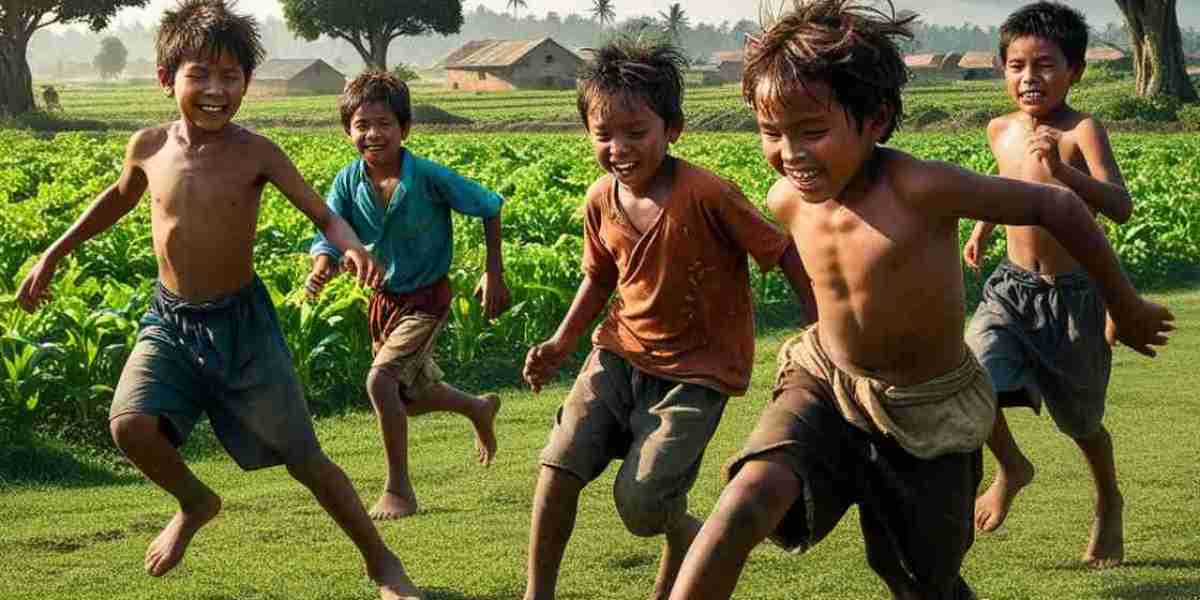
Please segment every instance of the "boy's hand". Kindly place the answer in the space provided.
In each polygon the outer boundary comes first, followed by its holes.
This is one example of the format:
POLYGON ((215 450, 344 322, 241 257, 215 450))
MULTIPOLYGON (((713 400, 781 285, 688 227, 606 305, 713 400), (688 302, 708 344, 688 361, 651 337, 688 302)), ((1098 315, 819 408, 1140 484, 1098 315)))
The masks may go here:
POLYGON ((310 299, 318 297, 327 283, 340 272, 340 265, 333 260, 331 256, 324 254, 319 254, 314 261, 313 269, 306 281, 305 289, 310 299))
POLYGON ((1027 141, 1027 152, 1041 162, 1052 175, 1057 175, 1063 166, 1059 149, 1059 145, 1062 135, 1061 131, 1045 125, 1041 125, 1032 133, 1027 141))
POLYGON ((483 304, 484 315, 488 320, 497 318, 510 306, 511 300, 510 293, 502 273, 485 272, 474 291, 474 297, 483 304))
POLYGON ((45 253, 34 265, 22 282, 18 289, 17 302, 26 311, 32 313, 46 301, 52 299, 48 289, 57 266, 57 259, 49 253, 45 253))
POLYGON ((344 254, 342 268, 353 274, 360 284, 371 289, 380 289, 385 270, 375 257, 361 249, 348 249, 344 254))
POLYGON ((1106 311, 1105 318, 1105 341, 1111 346, 1116 346, 1117 342, 1117 330, 1116 325, 1112 318, 1111 313, 1106 311))
MULTIPOLYGON (((1152 358, 1157 353, 1152 346, 1164 346, 1168 340, 1166 333, 1175 329, 1173 324, 1174 316, 1167 308, 1139 297, 1138 302, 1127 310, 1119 313, 1114 312, 1110 313, 1114 331, 1112 336, 1135 351, 1152 358)), ((1109 337, 1108 328, 1106 324, 1106 338, 1109 337)))
POLYGON ((553 378, 562 362, 569 351, 555 338, 551 339, 532 347, 527 355, 523 372, 523 378, 535 393, 539 393, 542 386, 553 378))
POLYGON ((987 253, 988 238, 980 239, 973 235, 965 244, 963 250, 963 256, 965 263, 977 273, 980 271, 982 258, 987 253))

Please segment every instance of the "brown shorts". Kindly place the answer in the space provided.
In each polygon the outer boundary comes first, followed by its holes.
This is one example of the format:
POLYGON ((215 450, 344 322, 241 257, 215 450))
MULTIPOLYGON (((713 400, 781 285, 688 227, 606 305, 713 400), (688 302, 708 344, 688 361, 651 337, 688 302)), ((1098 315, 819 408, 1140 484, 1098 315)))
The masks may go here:
POLYGON ((371 298, 368 320, 375 353, 372 366, 381 370, 399 382, 404 400, 408 402, 411 396, 419 394, 441 381, 444 374, 433 360, 433 351, 437 334, 447 320, 451 295, 448 279, 444 278, 435 284, 403 294, 394 294, 378 290, 371 298))
POLYGON ((869 564, 886 579, 904 577, 928 598, 946 599, 972 598, 970 589, 958 573, 974 537, 973 517, 975 494, 982 477, 981 450, 945 454, 926 460, 907 452, 892 438, 866 432, 850 423, 839 412, 831 385, 799 367, 781 372, 772 402, 764 409, 743 450, 726 466, 726 478, 731 481, 745 464, 769 455, 789 466, 801 484, 801 494, 771 535, 772 540, 790 552, 802 552, 829 535, 851 505, 857 504, 869 564))
POLYGON ((619 355, 606 350, 594 349, 583 366, 570 394, 557 413, 555 425, 540 458, 542 465, 563 469, 588 483, 599 476, 612 459, 624 459, 614 484, 614 494, 618 511, 629 530, 636 535, 647 536, 660 533, 687 512, 687 496, 698 474, 704 452, 720 421, 727 399, 725 395, 708 387, 668 380, 640 371, 619 355))

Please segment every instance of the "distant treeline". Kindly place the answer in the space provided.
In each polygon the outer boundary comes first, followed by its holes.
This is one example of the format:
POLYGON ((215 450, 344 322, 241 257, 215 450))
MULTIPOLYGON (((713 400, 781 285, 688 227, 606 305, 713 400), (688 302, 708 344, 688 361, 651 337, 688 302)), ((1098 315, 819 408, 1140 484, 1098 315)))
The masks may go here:
MULTIPOLYGON (((430 36, 398 39, 390 47, 389 65, 401 62, 419 67, 430 65, 467 41, 481 39, 520 39, 552 37, 565 46, 573 49, 595 46, 617 31, 664 31, 667 25, 659 15, 630 18, 601 29, 591 15, 550 13, 542 15, 497 12, 480 5, 466 12, 460 33, 452 36, 430 36)), ((36 75, 42 77, 80 77, 86 75, 103 37, 111 35, 120 38, 129 51, 129 65, 124 77, 153 77, 153 25, 132 23, 93 33, 70 28, 59 31, 39 30, 30 42, 28 59, 36 75)), ((363 68, 359 55, 345 42, 324 38, 309 43, 293 36, 281 18, 268 17, 260 21, 261 31, 270 58, 300 58, 321 57, 346 73, 355 73, 363 68)), ((748 20, 718 23, 693 22, 689 19, 678 28, 678 41, 688 57, 698 64, 706 63, 715 51, 741 49, 746 35, 759 32, 758 23, 748 20)), ((998 26, 983 27, 967 23, 958 26, 918 23, 915 27, 915 39, 904 46, 906 52, 943 52, 992 49, 999 43, 998 26)), ((1094 37, 1128 49, 1129 39, 1122 23, 1109 23, 1094 30, 1094 37)), ((1200 54, 1200 28, 1188 27, 1182 31, 1185 54, 1200 54)))

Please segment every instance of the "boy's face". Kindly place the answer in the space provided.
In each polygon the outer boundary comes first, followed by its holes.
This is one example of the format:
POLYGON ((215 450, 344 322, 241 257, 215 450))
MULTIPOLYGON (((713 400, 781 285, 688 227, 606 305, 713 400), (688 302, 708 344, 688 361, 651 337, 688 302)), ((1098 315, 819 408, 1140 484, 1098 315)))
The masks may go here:
POLYGON ((647 189, 666 157, 669 145, 679 139, 683 123, 667 125, 661 117, 654 112, 644 100, 635 96, 629 96, 616 102, 608 111, 592 110, 588 118, 588 130, 596 158, 600 166, 615 177, 617 181, 634 191, 643 191, 647 189))
POLYGON ((1021 112, 1036 117, 1044 117, 1063 105, 1071 86, 1078 81, 1082 73, 1082 67, 1070 65, 1058 44, 1038 36, 1024 36, 1015 39, 1008 45, 1004 68, 1007 92, 1021 112))
MULTIPOLYGON (((795 93, 790 99, 789 106, 770 111, 766 102, 759 102, 756 114, 764 156, 774 169, 788 180, 804 201, 819 203, 839 196, 870 156, 885 128, 886 119, 879 117, 867 119, 860 132, 856 121, 843 107, 831 98, 831 90, 824 83, 807 83, 807 92, 795 93)), ((762 89, 759 98, 769 98, 768 89, 762 89)))
POLYGON ((229 123, 239 108, 248 85, 244 71, 233 55, 223 50, 218 57, 212 55, 186 59, 178 66, 173 84, 165 68, 157 69, 160 83, 168 93, 175 96, 182 117, 201 130, 217 132, 229 123))
POLYGON ((410 123, 401 124, 388 104, 381 102, 367 102, 360 106, 351 117, 349 134, 356 148, 368 163, 377 164, 387 162, 397 158, 410 129, 410 123))

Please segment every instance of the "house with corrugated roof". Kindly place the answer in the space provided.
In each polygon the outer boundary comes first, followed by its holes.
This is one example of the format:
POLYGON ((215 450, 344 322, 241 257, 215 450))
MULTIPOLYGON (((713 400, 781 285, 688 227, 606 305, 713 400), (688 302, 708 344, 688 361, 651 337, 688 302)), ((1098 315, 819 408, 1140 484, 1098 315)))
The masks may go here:
POLYGON ((929 53, 904 55, 904 62, 915 80, 946 79, 962 79, 963 73, 958 64, 962 57, 960 53, 929 53))
POLYGON ((272 59, 265 62, 256 69, 253 75, 251 89, 261 91, 286 94, 337 94, 343 91, 346 79, 344 75, 321 59, 272 59))
POLYGON ((548 37, 534 40, 478 40, 468 42, 441 60, 447 73, 447 84, 452 89, 478 91, 505 91, 517 89, 568 89, 574 87, 577 74, 584 62, 581 57, 548 37))
POLYGON ((999 63, 996 53, 991 51, 970 51, 963 54, 958 63, 959 68, 963 70, 963 79, 970 80, 999 78, 1000 74, 999 63))
POLYGON ((1129 53, 1123 50, 1109 46, 1101 46, 1086 49, 1085 60, 1087 64, 1100 65, 1104 65, 1109 68, 1121 70, 1131 70, 1133 66, 1132 57, 1129 53))
POLYGON ((717 51, 712 54, 712 68, 702 70, 703 76, 703 84, 708 85, 718 85, 741 82, 744 69, 744 51, 717 51))

